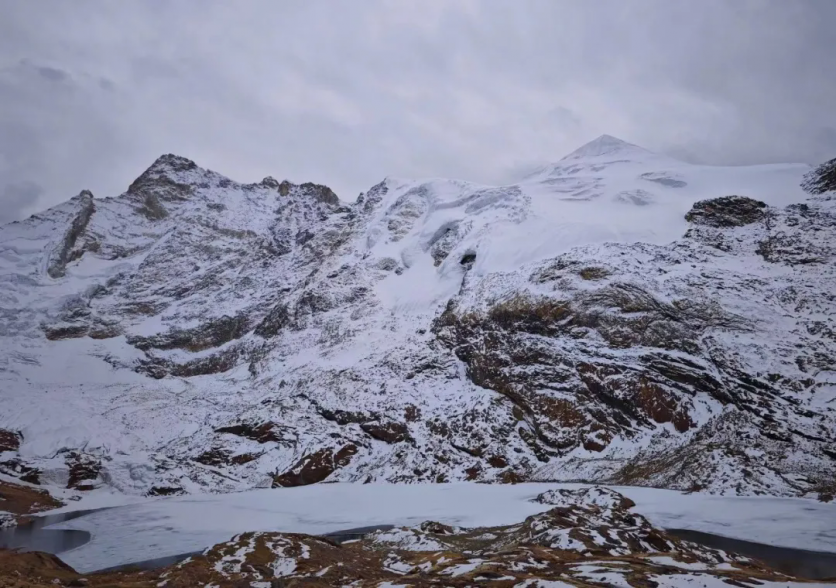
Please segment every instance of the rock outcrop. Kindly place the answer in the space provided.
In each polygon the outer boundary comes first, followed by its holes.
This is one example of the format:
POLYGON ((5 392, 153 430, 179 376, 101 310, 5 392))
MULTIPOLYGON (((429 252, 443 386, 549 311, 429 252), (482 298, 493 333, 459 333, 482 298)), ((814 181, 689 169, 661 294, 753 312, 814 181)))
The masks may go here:
MULTIPOLYGON (((29 515, 33 515, 62 506, 64 505, 44 490, 34 489, 29 486, 0 481, 0 528, 11 526, 25 522, 29 519, 29 515)), ((4 577, 0 573, 0 578, 4 577)))
POLYGON ((50 277, 57 279, 64 276, 67 263, 74 260, 82 254, 83 250, 76 250, 80 238, 84 232, 95 210, 95 206, 92 193, 85 190, 72 200, 76 210, 74 216, 66 230, 54 247, 48 260, 47 271, 50 277))
POLYGON ((836 157, 820 165, 815 169, 805 175, 802 184, 803 189, 814 196, 822 196, 831 193, 836 193, 836 157))
POLYGON ((726 196, 718 198, 700 201, 696 203, 690 212, 686 215, 686 219, 691 223, 716 227, 731 227, 748 225, 762 220, 766 211, 767 205, 763 202, 740 196, 726 196))

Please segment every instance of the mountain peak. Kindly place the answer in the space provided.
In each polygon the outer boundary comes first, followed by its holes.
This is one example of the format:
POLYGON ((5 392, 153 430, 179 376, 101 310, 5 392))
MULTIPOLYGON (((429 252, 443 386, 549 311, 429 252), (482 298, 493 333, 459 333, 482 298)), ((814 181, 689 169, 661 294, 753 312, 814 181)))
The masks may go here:
POLYGON ((181 173, 199 169, 196 163, 190 159, 172 154, 164 154, 157 158, 128 188, 128 193, 135 193, 148 186, 149 184, 157 182, 162 178, 168 178, 169 183, 181 173))
POLYGON ((587 143, 563 158, 564 161, 567 160, 607 156, 619 154, 640 153, 650 153, 641 147, 607 134, 603 134, 597 138, 587 143))
POLYGON ((146 171, 146 173, 153 171, 159 172, 172 171, 178 172, 183 171, 188 171, 198 167, 195 162, 187 158, 169 153, 159 156, 154 162, 146 171))

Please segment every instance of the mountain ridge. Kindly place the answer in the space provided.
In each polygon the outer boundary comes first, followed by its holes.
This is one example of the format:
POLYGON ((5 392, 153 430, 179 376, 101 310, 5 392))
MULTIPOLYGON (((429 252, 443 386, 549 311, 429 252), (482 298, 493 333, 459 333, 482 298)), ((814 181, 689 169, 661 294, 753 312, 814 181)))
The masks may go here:
POLYGON ((416 481, 570 479, 647 484, 724 493, 802 495, 828 488, 829 355, 833 351, 830 289, 832 210, 805 197, 798 186, 806 167, 778 166, 728 171, 643 158, 643 149, 633 162, 601 162, 597 154, 575 160, 562 173, 497 188, 453 180, 385 180, 347 204, 325 186, 274 180, 242 185, 179 156, 162 155, 119 197, 97 199, 88 193, 20 222, 0 227, 1 380, 6 393, 0 427, 22 442, 0 453, 0 473, 77 493, 97 488, 156 495, 305 484, 323 481, 416 481), (743 191, 737 200, 716 198, 743 191))
POLYGON ((563 157, 560 161, 598 157, 612 156, 617 154, 630 155, 640 154, 643 155, 652 153, 644 148, 607 134, 603 134, 563 157))

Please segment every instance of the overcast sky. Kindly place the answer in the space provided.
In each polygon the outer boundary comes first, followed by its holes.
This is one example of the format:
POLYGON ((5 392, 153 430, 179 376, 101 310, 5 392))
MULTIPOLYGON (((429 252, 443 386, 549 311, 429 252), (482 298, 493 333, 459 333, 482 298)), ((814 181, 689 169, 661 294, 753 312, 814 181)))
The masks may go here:
POLYGON ((388 175, 404 177, 447 176, 488 183, 507 182, 537 164, 554 161, 602 132, 695 162, 738 164, 784 161, 818 162, 836 155, 836 0, 125 0, 0 0, 0 221, 12 220, 70 198, 86 187, 99 197, 120 194, 159 154, 174 152, 240 181, 257 181, 265 176, 327 183, 346 201, 388 175))

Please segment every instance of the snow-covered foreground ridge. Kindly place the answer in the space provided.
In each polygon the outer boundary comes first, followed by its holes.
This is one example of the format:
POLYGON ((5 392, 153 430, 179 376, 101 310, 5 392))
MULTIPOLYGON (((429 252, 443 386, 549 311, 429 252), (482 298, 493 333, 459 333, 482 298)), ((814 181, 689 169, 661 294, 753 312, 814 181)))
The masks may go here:
POLYGON ((603 137, 515 185, 494 187, 453 180, 385 180, 348 205, 325 186, 266 180, 242 185, 178 156, 162 156, 119 197, 99 199, 86 192, 56 207, 0 230, 0 473, 33 484, 82 490, 104 485, 128 494, 170 494, 309 484, 321 481, 587 480, 744 494, 809 495, 833 492, 836 356, 833 256, 836 237, 831 201, 809 199, 798 186, 808 166, 697 167, 654 154, 610 137, 603 137))

